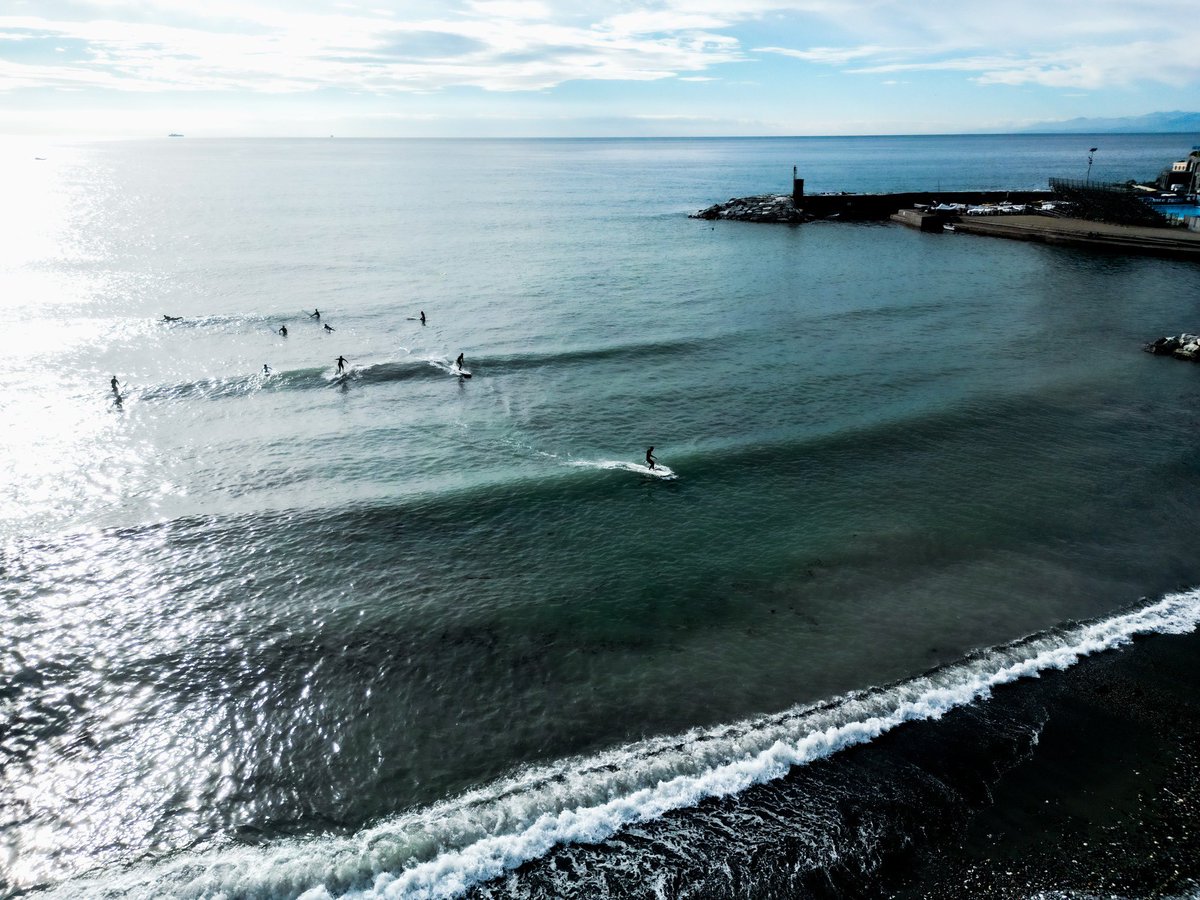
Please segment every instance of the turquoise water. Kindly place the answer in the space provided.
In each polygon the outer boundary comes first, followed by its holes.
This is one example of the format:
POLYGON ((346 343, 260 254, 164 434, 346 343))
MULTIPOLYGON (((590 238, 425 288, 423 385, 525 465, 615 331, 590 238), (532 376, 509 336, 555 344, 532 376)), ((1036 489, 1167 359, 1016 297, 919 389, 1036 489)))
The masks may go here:
MULTIPOLYGON (((0 375, 10 427, 0 439, 9 485, 0 504, 5 785, 0 788, 0 878, 10 891, 38 886, 121 896, 451 894, 570 840, 590 840, 718 794, 724 766, 744 764, 760 783, 811 757, 761 762, 774 742, 801 747, 830 722, 795 712, 815 704, 844 728, 857 714, 839 698, 941 669, 948 696, 970 699, 982 665, 1025 665, 1032 645, 988 651, 1047 628, 1063 646, 1092 646, 1066 625, 1197 584, 1196 367, 1139 352, 1155 336, 1195 330, 1196 266, 876 225, 757 226, 687 219, 688 213, 730 196, 788 190, 794 164, 811 190, 1040 188, 1050 176, 1073 177, 1090 136, 614 141, 168 141, 8 148, 9 248, 0 276, 11 361, 0 375), (576 809, 589 825, 529 836, 538 816, 576 809), (639 791, 686 776, 689 788, 651 802, 639 791), (636 470, 650 444, 672 479, 636 470), (501 869, 489 868, 488 839, 510 849, 501 869), (422 864, 455 875, 431 887, 422 864), (472 379, 453 372, 460 352, 472 379)), ((1106 178, 1149 178, 1192 141, 1166 136, 1105 136, 1106 178)))

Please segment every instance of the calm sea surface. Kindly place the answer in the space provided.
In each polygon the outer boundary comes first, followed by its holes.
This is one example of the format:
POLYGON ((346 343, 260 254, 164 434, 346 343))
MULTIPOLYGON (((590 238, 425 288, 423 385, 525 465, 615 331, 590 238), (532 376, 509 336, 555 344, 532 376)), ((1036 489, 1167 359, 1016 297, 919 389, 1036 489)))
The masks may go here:
MULTIPOLYGON (((1146 632, 1194 626, 1200 570, 1200 368, 1140 353, 1142 342, 1200 327, 1200 266, 877 225, 761 226, 687 219, 687 213, 732 196, 789 191, 793 164, 811 191, 1044 188, 1048 177, 1084 177, 1088 147, 1098 146, 1093 180, 1149 179, 1192 147, 1193 135, 505 141, 185 140, 1 148, 5 238, 0 288, 7 351, 0 372, 0 467, 0 896, 38 887, 60 896, 424 897, 505 890, 504 896, 569 896, 574 882, 521 878, 550 852, 685 820, 712 797, 733 797, 848 745, 984 694, 988 687, 1146 632), (649 445, 667 472, 640 471, 649 445)), ((627 840, 605 878, 636 894, 651 883, 627 840)), ((816 859, 830 840, 828 822, 804 824, 816 859)))

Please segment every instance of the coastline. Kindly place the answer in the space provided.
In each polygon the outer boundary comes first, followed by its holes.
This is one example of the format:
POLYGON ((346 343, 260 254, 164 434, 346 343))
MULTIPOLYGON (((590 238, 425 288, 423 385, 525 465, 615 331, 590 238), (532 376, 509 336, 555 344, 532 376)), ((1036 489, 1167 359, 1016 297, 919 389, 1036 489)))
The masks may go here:
MULTIPOLYGON (((734 790, 718 791, 692 804, 628 822, 610 835, 558 844, 499 877, 475 884, 465 895, 472 898, 648 897, 646 889, 605 893, 615 877, 621 884, 653 885, 653 895, 674 900, 738 898, 916 898, 1149 897, 1193 895, 1200 883, 1198 801, 1200 797, 1200 705, 1194 689, 1200 678, 1200 633, 1171 631, 1177 623, 1075 660, 1047 648, 1037 655, 1043 667, 997 685, 987 695, 938 713, 939 701, 910 682, 885 689, 916 700, 913 717, 871 738, 792 766, 784 775, 734 790)), ((1115 620, 1081 625, 1078 634, 1109 635, 1115 620)), ((1019 642, 988 653, 1029 652, 1031 645, 1019 642)), ((866 728, 880 721, 860 708, 866 728)), ((837 728, 829 728, 821 740, 836 742, 837 728)))
POLYGON ((990 799, 955 840, 920 849, 889 867, 883 880, 884 895, 902 900, 953 898, 969 894, 1002 898, 1041 896, 1107 896, 1136 897, 1196 896, 1200 889, 1200 708, 1196 687, 1200 682, 1200 635, 1138 637, 1131 646, 1081 661, 1074 669, 1047 677, 1027 691, 1016 685, 997 693, 992 703, 1030 716, 1041 706, 1046 717, 1031 755, 992 785, 990 799))
MULTIPOLYGON (((1200 633, 1155 634, 1083 659, 1065 670, 1053 669, 997 687, 992 696, 933 718, 912 721, 870 741, 791 769, 785 777, 628 826, 596 843, 559 845, 504 876, 472 886, 468 898, 594 896, 620 872, 622 884, 654 885, 653 895, 673 900, 887 898, 894 900, 955 900, 964 896, 1024 900, 1029 898, 1194 897, 1200 893, 1200 670, 1200 633)), ((650 891, 625 889, 609 896, 646 897, 650 891)))

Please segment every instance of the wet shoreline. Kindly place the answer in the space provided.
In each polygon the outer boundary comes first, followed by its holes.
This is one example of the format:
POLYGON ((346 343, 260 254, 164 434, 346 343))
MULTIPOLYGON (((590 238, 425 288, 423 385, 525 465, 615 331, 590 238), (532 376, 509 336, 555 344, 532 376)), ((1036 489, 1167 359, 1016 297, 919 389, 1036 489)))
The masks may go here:
POLYGON ((880 895, 901 898, 951 898, 965 895, 1017 898, 1058 891, 1070 896, 1151 897, 1193 895, 1200 887, 1200 708, 1196 687, 1200 680, 1200 635, 1140 637, 1132 646, 1083 661, 1069 671, 1051 675, 1032 685, 1016 684, 997 692, 992 704, 1023 708, 1026 716, 1041 708, 1046 716, 1032 754, 993 784, 992 795, 955 839, 918 850, 881 873, 880 895))
POLYGON ((1200 681, 1200 635, 1143 637, 1123 648, 1083 659, 1065 671, 1053 670, 997 688, 991 698, 952 710, 940 719, 915 721, 865 743, 791 770, 785 778, 625 828, 599 843, 560 846, 503 877, 468 890, 470 898, 629 897, 779 900, 888 897, 897 900, 950 900, 954 898, 1109 897, 1136 898, 1193 896, 1200 886, 1200 707, 1194 688, 1200 681))

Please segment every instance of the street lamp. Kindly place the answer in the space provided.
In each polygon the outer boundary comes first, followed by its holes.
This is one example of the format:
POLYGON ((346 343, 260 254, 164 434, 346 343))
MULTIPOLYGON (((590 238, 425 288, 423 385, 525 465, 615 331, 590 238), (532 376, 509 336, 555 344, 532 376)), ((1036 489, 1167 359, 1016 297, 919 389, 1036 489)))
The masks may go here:
POLYGON ((1088 162, 1087 179, 1087 183, 1090 184, 1090 172, 1092 167, 1093 161, 1093 154, 1098 150, 1097 146, 1089 149, 1088 162))

